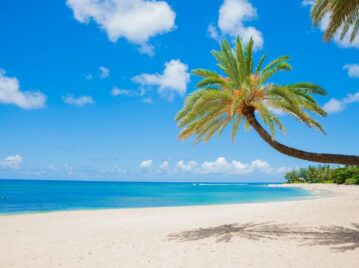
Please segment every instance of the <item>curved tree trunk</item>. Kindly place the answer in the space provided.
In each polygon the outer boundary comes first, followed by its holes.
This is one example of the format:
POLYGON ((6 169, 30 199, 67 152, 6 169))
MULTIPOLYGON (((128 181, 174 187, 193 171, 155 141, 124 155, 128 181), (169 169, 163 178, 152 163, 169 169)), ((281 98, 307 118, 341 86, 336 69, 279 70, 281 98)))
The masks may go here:
POLYGON ((328 163, 350 165, 354 165, 359 166, 359 156, 351 155, 331 154, 313 153, 300 150, 286 146, 274 140, 271 136, 260 124, 257 120, 255 116, 254 111, 246 111, 245 115, 249 123, 266 142, 272 147, 278 151, 286 155, 297 158, 310 161, 324 163, 328 163))

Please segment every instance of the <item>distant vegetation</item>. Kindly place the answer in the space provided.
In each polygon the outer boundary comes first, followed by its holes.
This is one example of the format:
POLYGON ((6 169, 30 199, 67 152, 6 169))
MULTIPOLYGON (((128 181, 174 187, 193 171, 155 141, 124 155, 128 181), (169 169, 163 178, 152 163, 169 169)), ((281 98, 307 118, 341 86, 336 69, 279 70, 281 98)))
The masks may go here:
POLYGON ((328 165, 322 165, 320 166, 310 166, 306 168, 302 168, 290 171, 291 172, 286 173, 285 177, 288 183, 331 183, 351 185, 359 185, 359 167, 348 166, 344 167, 335 167, 328 165))

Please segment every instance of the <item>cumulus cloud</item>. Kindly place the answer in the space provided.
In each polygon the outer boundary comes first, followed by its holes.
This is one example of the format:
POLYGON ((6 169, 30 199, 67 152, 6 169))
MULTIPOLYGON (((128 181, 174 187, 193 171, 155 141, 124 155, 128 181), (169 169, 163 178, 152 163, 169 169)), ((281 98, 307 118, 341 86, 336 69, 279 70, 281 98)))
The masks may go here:
POLYGON ((254 41, 254 49, 258 50, 262 49, 264 43, 262 34, 259 30, 254 27, 245 25, 245 21, 246 22, 253 20, 257 18, 257 12, 255 7, 247 0, 224 0, 224 1, 219 10, 219 16, 217 24, 217 27, 213 25, 209 25, 208 31, 211 37, 217 40, 222 38, 225 36, 229 36, 232 38, 237 38, 237 35, 241 37, 244 43, 247 43, 252 37, 254 41))
POLYGON ((73 167, 68 164, 64 164, 64 170, 67 174, 68 175, 73 175, 74 171, 73 172, 73 167))
POLYGON ((72 95, 66 95, 68 96, 63 96, 62 98, 64 102, 70 105, 80 107, 90 104, 93 104, 94 102, 92 97, 90 96, 82 96, 76 97, 72 95))
POLYGON ((151 97, 147 97, 142 100, 143 102, 144 103, 149 104, 153 104, 154 102, 152 98, 151 97))
MULTIPOLYGON (((128 97, 144 97, 146 93, 146 91, 143 87, 139 90, 134 90, 122 89, 117 87, 113 87, 110 93, 113 97, 125 96, 128 97)), ((150 97, 146 97, 141 100, 145 103, 153 103, 152 99, 150 97)))
POLYGON ((217 29, 216 26, 215 26, 212 24, 211 23, 208 27, 208 32, 211 38, 216 39, 214 40, 219 40, 220 38, 220 34, 219 34, 217 29))
POLYGON ((314 0, 303 0, 301 3, 303 7, 312 6, 314 4, 314 0))
POLYGON ((349 77, 354 78, 359 78, 359 64, 345 64, 343 68, 345 70, 347 70, 348 74, 349 77))
POLYGON ((47 171, 50 171, 51 172, 56 170, 56 166, 51 164, 49 166, 48 164, 47 171))
POLYGON ((243 163, 239 161, 234 160, 229 162, 223 157, 218 157, 216 161, 210 162, 206 162, 202 163, 200 172, 206 174, 210 173, 211 174, 239 174, 237 175, 244 174, 248 174, 254 172, 259 172, 268 173, 272 172, 272 166, 268 162, 260 160, 255 160, 250 163, 243 163))
POLYGON ((283 173, 286 169, 283 167, 277 169, 273 167, 266 161, 261 160, 257 159, 249 163, 244 163, 235 160, 231 161, 227 161, 224 157, 219 157, 214 161, 205 161, 200 164, 195 161, 190 161, 186 162, 183 160, 178 161, 176 165, 175 172, 183 172, 197 174, 211 174, 234 175, 246 175, 259 172, 268 174, 273 173, 283 173))
POLYGON ((141 170, 148 170, 152 168, 153 164, 153 160, 152 160, 148 159, 150 160, 145 160, 141 162, 139 166, 141 170))
POLYGON ((133 96, 134 94, 134 92, 130 90, 122 89, 121 89, 117 87, 113 87, 111 91, 111 95, 115 97, 123 95, 121 96, 133 96))
POLYGON ((341 99, 337 99, 333 98, 328 101, 328 102, 324 104, 323 108, 327 113, 331 114, 338 113, 342 111, 350 104, 359 102, 359 91, 353 94, 348 94, 345 98, 341 99))
POLYGON ((20 168, 23 162, 23 159, 21 155, 12 155, 14 156, 9 156, 4 158, 0 160, 0 166, 1 168, 10 169, 16 169, 20 168))
POLYGON ((197 168, 198 164, 196 161, 188 161, 187 163, 183 160, 181 160, 177 162, 176 167, 176 171, 180 171, 189 172, 193 171, 197 168))
POLYGON ((323 108, 327 113, 331 114, 340 112, 344 110, 345 108, 345 104, 340 100, 333 98, 328 101, 328 102, 324 104, 323 108))
POLYGON ((169 162, 167 161, 165 161, 161 163, 160 168, 161 171, 166 172, 168 173, 169 171, 169 162))
POLYGON ((103 170, 102 172, 106 174, 106 173, 110 173, 112 175, 122 175, 127 174, 127 170, 123 169, 122 167, 116 166, 115 167, 108 170, 103 170))
POLYGON ((110 70, 107 68, 103 66, 101 66, 99 67, 100 73, 100 75, 99 75, 101 79, 104 79, 109 77, 110 75, 110 70))
POLYGON ((46 96, 42 93, 38 91, 22 91, 20 88, 20 83, 16 77, 10 77, 6 76, 6 72, 0 69, 0 103, 8 104, 12 104, 24 109, 36 109, 44 107, 46 102, 46 96))
POLYGON ((159 95, 169 100, 173 100, 176 94, 182 96, 186 93, 187 85, 190 81, 190 75, 188 72, 188 66, 177 59, 166 62, 164 70, 162 74, 149 74, 145 73, 134 77, 133 81, 142 85, 143 86, 154 86, 158 87, 158 91, 159 95))
POLYGON ((167 2, 163 1, 129 0, 67 0, 67 5, 73 10, 75 19, 81 23, 88 23, 92 20, 96 22, 107 34, 110 41, 115 42, 120 38, 125 38, 130 42, 140 46, 140 51, 149 54, 153 54, 153 48, 148 42, 151 37, 171 31, 175 28, 175 19, 176 15, 167 2))

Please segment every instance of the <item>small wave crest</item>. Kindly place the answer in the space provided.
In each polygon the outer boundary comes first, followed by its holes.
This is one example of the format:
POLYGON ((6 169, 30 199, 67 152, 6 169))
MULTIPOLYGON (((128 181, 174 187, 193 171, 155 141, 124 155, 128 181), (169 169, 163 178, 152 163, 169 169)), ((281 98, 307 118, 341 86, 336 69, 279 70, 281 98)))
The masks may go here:
POLYGON ((283 185, 281 184, 265 184, 264 187, 269 187, 274 188, 283 187, 283 185))
POLYGON ((249 184, 241 183, 199 183, 197 184, 192 184, 195 186, 244 186, 249 184))

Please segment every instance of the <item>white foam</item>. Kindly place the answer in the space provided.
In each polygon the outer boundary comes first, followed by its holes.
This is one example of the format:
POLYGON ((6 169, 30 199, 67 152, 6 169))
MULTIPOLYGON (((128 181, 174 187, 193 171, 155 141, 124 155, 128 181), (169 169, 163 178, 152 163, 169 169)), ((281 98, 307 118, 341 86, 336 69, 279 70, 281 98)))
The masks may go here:
MULTIPOLYGON (((222 183, 200 183, 196 185, 203 186, 231 186, 235 185, 237 186, 246 185, 248 184, 242 183, 230 183, 226 184, 222 183)), ((195 185, 194 183, 193 185, 195 185)))

